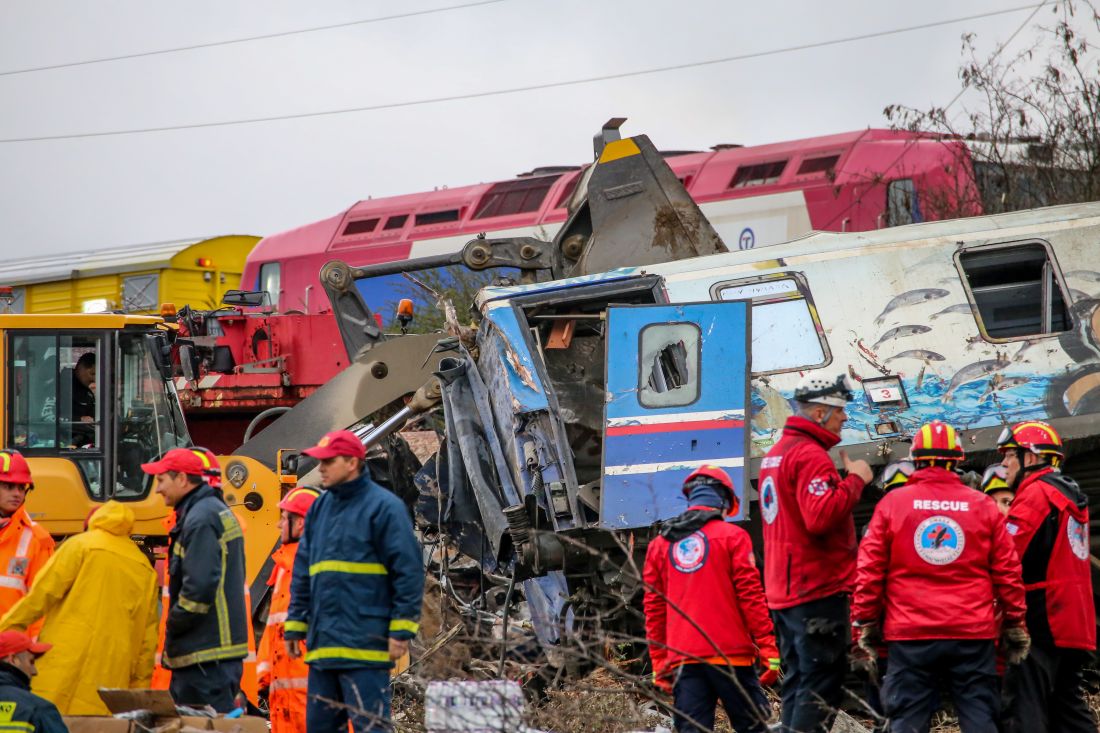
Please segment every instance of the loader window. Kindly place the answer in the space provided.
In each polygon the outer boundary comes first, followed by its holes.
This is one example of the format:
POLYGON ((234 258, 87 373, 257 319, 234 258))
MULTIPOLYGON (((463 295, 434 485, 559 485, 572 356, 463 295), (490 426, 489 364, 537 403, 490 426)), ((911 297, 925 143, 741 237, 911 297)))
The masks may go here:
POLYGON ((646 326, 640 333, 640 372, 638 390, 640 404, 648 408, 683 406, 695 402, 699 396, 699 373, 701 334, 699 327, 694 323, 663 323, 646 326))
POLYGON ((719 300, 752 300, 751 331, 752 374, 758 375, 822 367, 831 360, 821 327, 809 296, 809 288, 800 274, 792 273, 783 275, 714 284, 711 290, 712 298, 719 300))
POLYGON ((150 337, 141 333, 121 335, 119 341, 120 360, 118 366, 118 469, 116 477, 115 498, 139 498, 145 495, 148 483, 146 475, 140 469, 141 464, 153 460, 172 448, 189 445, 190 441, 177 400, 157 368, 151 348, 150 337))
POLYGON ((101 368, 97 356, 101 351, 101 338, 90 336, 43 334, 18 334, 11 337, 8 360, 9 390, 11 410, 7 443, 21 449, 64 449, 69 450, 96 449, 101 446, 103 424, 96 394, 101 368))
MULTIPOLYGON (((965 282, 977 307, 984 332, 990 339, 1005 339, 1048 334, 1069 330, 1072 326, 1067 299, 1054 265, 1043 243, 1034 242, 1010 247, 981 248, 960 253, 957 258, 966 276, 965 282)), ((1090 297, 1082 293, 1079 297, 1090 297)))

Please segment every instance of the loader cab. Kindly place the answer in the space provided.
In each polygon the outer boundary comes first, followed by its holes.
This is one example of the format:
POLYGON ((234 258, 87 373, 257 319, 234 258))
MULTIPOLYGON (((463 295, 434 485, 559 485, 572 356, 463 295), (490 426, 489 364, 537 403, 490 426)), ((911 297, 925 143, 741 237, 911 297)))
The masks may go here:
POLYGON ((21 451, 30 463, 36 489, 28 498, 28 511, 58 536, 79 531, 85 517, 96 504, 112 499, 131 503, 139 522, 156 520, 156 525, 145 528, 152 533, 164 533, 158 521, 167 513, 160 498, 151 494, 151 482, 140 467, 172 448, 191 444, 172 383, 166 378, 165 333, 158 329, 159 318, 113 315, 0 316, 0 368, 3 374, 4 402, 0 416, 4 445, 21 451))

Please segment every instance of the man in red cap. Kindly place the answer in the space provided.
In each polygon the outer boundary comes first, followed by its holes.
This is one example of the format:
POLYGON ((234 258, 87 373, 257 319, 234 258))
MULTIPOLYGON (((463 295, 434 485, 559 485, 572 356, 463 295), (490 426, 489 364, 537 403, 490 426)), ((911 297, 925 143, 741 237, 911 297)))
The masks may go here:
POLYGON ((279 524, 282 544, 271 556, 275 566, 269 584, 273 588, 267 622, 259 648, 257 670, 260 689, 266 691, 269 707, 272 733, 298 733, 306 730, 307 681, 308 669, 302 658, 292 658, 287 654, 284 627, 290 602, 292 572, 300 538, 304 530, 306 513, 321 493, 308 485, 290 490, 279 505, 281 512, 279 524))
POLYGON ((0 632, 0 729, 15 731, 29 731, 33 733, 69 733, 55 704, 32 693, 30 689, 30 681, 37 673, 35 659, 52 648, 49 644, 36 643, 24 633, 16 631, 0 632))
POLYGON ((173 672, 169 689, 177 704, 209 705, 224 714, 236 708, 244 660, 248 653, 247 611, 244 598, 245 568, 242 529, 221 495, 205 481, 207 462, 193 449, 179 448, 168 451, 159 461, 142 465, 143 471, 156 477, 155 490, 176 513, 176 522, 169 534, 169 612, 162 663, 173 672))
POLYGON ((417 633, 424 583, 421 553, 407 509, 399 498, 371 480, 366 470, 364 446, 354 433, 345 430, 327 433, 316 446, 303 452, 319 460, 325 492, 315 501, 309 511, 293 569, 290 606, 284 628, 287 656, 294 658, 301 656, 300 641, 306 639, 305 661, 309 666, 308 681, 307 730, 321 732, 346 730, 349 719, 356 733, 390 730, 389 668, 408 651, 409 642, 417 633))
MULTIPOLYGON (((26 499, 34 487, 29 465, 23 455, 13 450, 0 451, 0 615, 8 611, 27 594, 41 569, 54 552, 55 543, 48 531, 29 517, 25 507, 26 499)), ((42 624, 37 622, 30 629, 31 635, 36 635, 42 624)))

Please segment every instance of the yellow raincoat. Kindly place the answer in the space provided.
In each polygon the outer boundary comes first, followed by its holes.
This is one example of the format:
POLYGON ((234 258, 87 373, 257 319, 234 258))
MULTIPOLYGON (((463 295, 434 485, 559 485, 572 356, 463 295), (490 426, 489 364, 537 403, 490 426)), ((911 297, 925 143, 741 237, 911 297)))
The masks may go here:
POLYGON ((108 710, 98 696, 97 688, 147 688, 150 683, 157 638, 157 582, 154 568, 129 537, 135 518, 130 508, 110 500, 91 516, 89 531, 65 540, 40 572, 30 592, 0 620, 0 630, 28 628, 37 618, 46 617, 39 639, 54 646, 37 662, 38 674, 32 681, 32 691, 56 704, 64 715, 108 715, 108 710))

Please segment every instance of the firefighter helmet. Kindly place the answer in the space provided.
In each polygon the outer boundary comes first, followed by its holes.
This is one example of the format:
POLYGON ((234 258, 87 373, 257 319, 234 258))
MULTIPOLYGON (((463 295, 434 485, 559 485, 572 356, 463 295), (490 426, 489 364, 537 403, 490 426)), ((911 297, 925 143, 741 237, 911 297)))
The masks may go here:
POLYGON ((987 494, 997 491, 1004 490, 1012 490, 1007 481, 1007 472, 1006 468, 1003 464, 997 463, 989 466, 985 471, 982 477, 980 487, 983 492, 987 494))
POLYGON ((909 479, 916 469, 915 465, 912 460, 903 459, 889 464, 884 468, 880 481, 882 488, 887 491, 903 486, 909 479))
POLYGON ((815 375, 808 375, 803 377, 796 386, 794 393, 794 401, 801 403, 812 403, 844 408, 854 397, 854 387, 850 379, 847 375, 842 374, 833 379, 815 375))
POLYGON ((33 488, 33 481, 28 463, 20 452, 13 450, 2 450, 0 454, 0 482, 33 488))
POLYGON ((313 503, 320 495, 320 491, 312 486, 301 486, 290 490, 280 502, 278 506, 281 510, 304 517, 313 503))
POLYGON ((1051 463, 1056 464, 1065 457, 1062 441, 1056 430, 1046 423, 1037 421, 1020 422, 1003 430, 997 442, 997 447, 1001 454, 1011 449, 1024 450, 1040 456, 1047 456, 1051 463))
POLYGON ((189 449, 202 460, 203 468, 202 476, 211 487, 216 489, 220 489, 222 485, 222 474, 219 462, 213 452, 206 448, 194 446, 189 449))
POLYGON ((685 480, 682 487, 682 491, 685 497, 689 496, 693 488, 698 484, 705 483, 725 492, 727 496, 729 508, 727 513, 731 515, 736 514, 739 510, 739 501, 736 495, 733 482, 729 475, 722 468, 712 465, 703 465, 691 473, 685 480))
POLYGON ((952 426, 937 420, 922 426, 916 433, 913 439, 910 452, 911 457, 916 461, 941 461, 956 462, 962 460, 965 456, 961 441, 957 431, 952 426))

